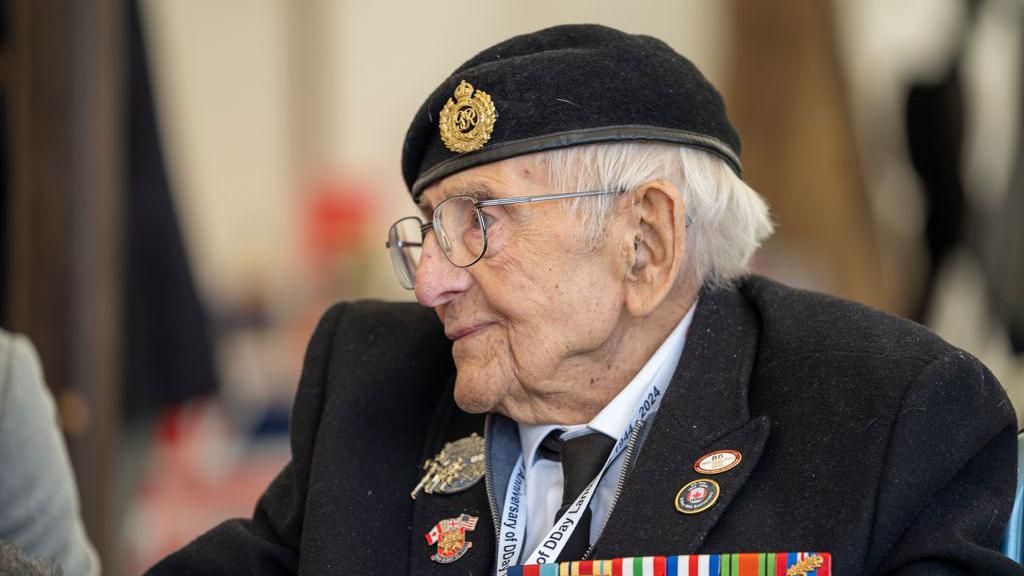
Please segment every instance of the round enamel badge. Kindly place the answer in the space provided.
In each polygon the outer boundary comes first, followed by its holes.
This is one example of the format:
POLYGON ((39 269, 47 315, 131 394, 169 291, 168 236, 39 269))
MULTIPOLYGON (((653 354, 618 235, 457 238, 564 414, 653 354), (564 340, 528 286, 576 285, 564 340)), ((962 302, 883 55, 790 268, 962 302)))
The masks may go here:
POLYGON ((714 480, 702 478, 691 482, 683 486, 676 495, 675 506, 678 511, 687 514, 696 514, 705 511, 715 504, 720 494, 720 487, 714 480))
POLYGON ((717 474, 725 472, 735 467, 741 462, 742 458, 741 454, 734 450, 719 450, 707 454, 703 456, 694 463, 694 470, 699 473, 706 474, 717 474))

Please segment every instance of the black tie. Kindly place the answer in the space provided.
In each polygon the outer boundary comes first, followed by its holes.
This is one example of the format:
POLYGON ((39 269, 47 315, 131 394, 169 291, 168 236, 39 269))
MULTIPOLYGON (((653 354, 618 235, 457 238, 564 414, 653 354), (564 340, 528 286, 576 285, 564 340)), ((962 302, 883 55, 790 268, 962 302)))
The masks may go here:
MULTIPOLYGON (((562 433, 556 430, 543 441, 540 456, 561 461, 564 483, 561 506, 554 517, 556 522, 571 506, 585 488, 597 475, 605 463, 615 443, 613 439, 601 433, 591 433, 555 442, 553 437, 562 433)), ((558 562, 580 560, 588 549, 592 514, 589 505, 581 516, 575 529, 557 559, 558 562)))

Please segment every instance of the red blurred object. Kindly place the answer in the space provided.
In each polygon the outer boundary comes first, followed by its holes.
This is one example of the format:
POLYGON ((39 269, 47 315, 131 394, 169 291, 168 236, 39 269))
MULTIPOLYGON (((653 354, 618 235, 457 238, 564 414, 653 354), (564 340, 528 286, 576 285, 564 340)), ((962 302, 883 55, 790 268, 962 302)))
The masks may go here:
POLYGON ((305 250, 316 270, 340 256, 348 255, 359 248, 374 209, 370 187, 360 183, 339 178, 328 178, 320 181, 312 187, 304 214, 303 230, 305 250))

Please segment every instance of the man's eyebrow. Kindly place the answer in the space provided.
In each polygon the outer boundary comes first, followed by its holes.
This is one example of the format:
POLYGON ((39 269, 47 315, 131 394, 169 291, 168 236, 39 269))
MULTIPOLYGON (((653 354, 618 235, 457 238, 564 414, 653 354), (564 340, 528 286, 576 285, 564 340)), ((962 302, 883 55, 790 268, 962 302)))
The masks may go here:
MULTIPOLYGON (((478 201, 494 198, 494 191, 486 182, 480 181, 468 182, 464 184, 450 188, 444 193, 438 201, 438 203, 449 198, 456 196, 466 196, 478 201)), ((432 213, 433 207, 425 199, 421 197, 418 207, 423 213, 428 214, 432 213)))

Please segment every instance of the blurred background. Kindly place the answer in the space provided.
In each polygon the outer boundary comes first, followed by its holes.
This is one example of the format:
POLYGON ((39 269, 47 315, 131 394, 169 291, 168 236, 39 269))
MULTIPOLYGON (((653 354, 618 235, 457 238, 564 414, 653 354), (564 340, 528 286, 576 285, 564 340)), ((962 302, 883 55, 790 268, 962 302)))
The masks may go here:
POLYGON ((5 244, 0 254, 0 326, 29 335, 38 348, 73 458, 86 525, 109 574, 136 574, 225 517, 249 515, 259 494, 288 457, 288 414, 308 337, 320 314, 335 300, 357 298, 412 299, 393 278, 383 243, 389 223, 414 211, 400 178, 399 160, 404 131, 423 98, 460 63, 484 47, 515 34, 567 22, 596 22, 659 37, 693 60, 722 91, 743 141, 744 177, 769 200, 779 231, 756 257, 757 271, 796 285, 849 297, 921 322, 982 359, 1004 383, 1019 411, 1024 407, 1024 112, 1024 0, 662 0, 619 2, 525 0, 471 3, 316 0, 0 0, 0 218, 5 244))

